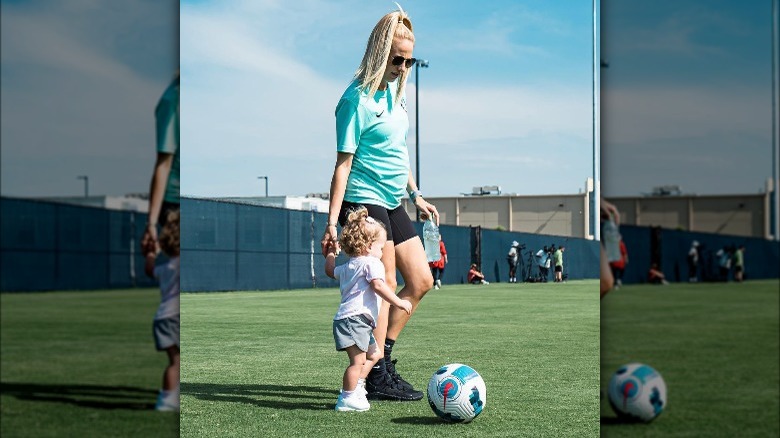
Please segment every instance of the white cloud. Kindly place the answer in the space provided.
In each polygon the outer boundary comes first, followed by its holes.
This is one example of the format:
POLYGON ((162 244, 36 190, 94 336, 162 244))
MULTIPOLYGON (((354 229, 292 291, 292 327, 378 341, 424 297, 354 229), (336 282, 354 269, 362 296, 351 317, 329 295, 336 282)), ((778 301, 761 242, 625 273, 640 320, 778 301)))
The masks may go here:
MULTIPOLYGON (((3 74, 2 93, 3 193, 17 196, 72 195, 76 174, 90 174, 93 193, 120 194, 147 190, 154 157, 154 106, 173 72, 167 70, 163 78, 146 73, 166 68, 149 68, 149 63, 136 64, 120 59, 130 51, 143 49, 143 31, 156 31, 169 25, 159 11, 138 28, 139 20, 151 11, 145 8, 125 10, 115 5, 80 2, 46 8, 3 5, 2 30, 2 52, 3 74), (128 49, 118 54, 116 43, 128 49)), ((165 66, 170 65, 169 56, 151 59, 165 66)), ((158 39, 156 45, 167 43, 158 39)))
MULTIPOLYGON (((310 67, 287 41, 298 37, 298 29, 280 29, 287 21, 271 22, 258 10, 183 7, 181 25, 182 89, 182 139, 189 149, 182 157, 182 193, 201 196, 257 194, 256 176, 275 172, 271 180, 272 187, 282 185, 289 194, 327 191, 335 158, 335 106, 350 77, 346 75, 338 80, 330 79, 330 72, 310 67)), ((435 181, 447 179, 444 174, 467 175, 479 167, 481 173, 514 175, 514 168, 532 166, 538 169, 571 168, 577 182, 567 191, 575 192, 590 171, 591 131, 591 90, 577 90, 566 86, 539 88, 516 86, 500 87, 471 81, 472 85, 451 89, 429 84, 421 91, 422 159, 428 189, 443 195, 453 193, 451 184, 436 186, 435 181), (437 156, 447 156, 447 167, 424 164, 435 162, 437 156), (583 165, 567 164, 570 159, 583 165)), ((410 114, 409 148, 414 168, 415 86, 411 81, 407 86, 410 114)), ((316 34, 324 32, 314 21, 310 32, 316 34)), ((543 186, 535 193, 547 193, 543 186)))
POLYGON ((673 137, 696 137, 708 133, 721 131, 752 132, 766 132, 771 126, 771 96, 762 91, 762 86, 742 87, 733 86, 728 88, 681 86, 610 88, 603 95, 602 105, 608 110, 603 114, 601 130, 603 135, 616 143, 625 143, 644 142, 673 137))

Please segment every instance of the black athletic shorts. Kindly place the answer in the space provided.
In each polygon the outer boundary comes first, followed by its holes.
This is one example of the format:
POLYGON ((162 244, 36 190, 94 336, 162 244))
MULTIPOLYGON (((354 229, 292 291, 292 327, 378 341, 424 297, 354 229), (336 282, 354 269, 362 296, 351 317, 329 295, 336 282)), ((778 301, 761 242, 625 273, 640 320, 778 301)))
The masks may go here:
POLYGON ((350 211, 362 206, 367 208, 369 216, 383 223, 387 232, 387 239, 397 245, 417 236, 417 234, 408 215, 402 205, 390 211, 384 207, 368 204, 361 204, 344 201, 343 200, 338 220, 343 227, 346 222, 347 216, 350 211))
POLYGON ((554 271, 557 272, 562 272, 562 266, 558 266, 560 265, 556 266, 555 267, 554 271))

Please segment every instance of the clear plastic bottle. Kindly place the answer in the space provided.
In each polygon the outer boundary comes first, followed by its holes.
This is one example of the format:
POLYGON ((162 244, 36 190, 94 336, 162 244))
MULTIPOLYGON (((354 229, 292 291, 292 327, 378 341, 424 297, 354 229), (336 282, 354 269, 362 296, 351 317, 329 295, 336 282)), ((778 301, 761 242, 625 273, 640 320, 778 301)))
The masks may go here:
POLYGON ((424 223, 423 230, 423 238, 425 251, 428 261, 431 262, 438 261, 441 257, 439 241, 440 241, 440 234, 438 226, 434 222, 432 218, 424 223))
POLYGON ((604 222, 602 232, 602 239, 604 243, 604 248, 609 262, 617 261, 621 260, 620 245, 621 236, 620 235, 618 226, 611 217, 610 219, 604 222))

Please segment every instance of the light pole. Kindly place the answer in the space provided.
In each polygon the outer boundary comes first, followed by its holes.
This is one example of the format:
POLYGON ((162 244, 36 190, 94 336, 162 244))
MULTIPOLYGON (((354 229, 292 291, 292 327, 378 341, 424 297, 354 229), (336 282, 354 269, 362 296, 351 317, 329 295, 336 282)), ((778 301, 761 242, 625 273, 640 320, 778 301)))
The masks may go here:
POLYGON ((775 241, 780 241, 780 141, 780 134, 778 131, 778 114, 780 102, 780 44, 778 44, 778 38, 780 38, 780 31, 778 27, 778 20, 780 20, 780 0, 772 0, 772 7, 772 91, 772 155, 773 193, 772 200, 773 204, 772 209, 772 224, 770 228, 773 234, 775 241))
POLYGON ((599 47, 600 42, 599 35, 599 23, 598 12, 600 5, 600 0, 592 0, 592 26, 593 30, 592 49, 592 102, 593 106, 592 111, 592 124, 593 160, 592 164, 593 182, 593 201, 594 211, 592 212, 593 224, 593 235, 595 240, 600 241, 600 199, 601 195, 600 186, 600 97, 597 89, 600 81, 600 73, 599 69, 603 64, 596 61, 600 58, 599 47))
POLYGON ((86 199, 89 195, 89 179, 87 175, 81 175, 77 176, 77 179, 83 179, 84 181, 84 196, 86 199))
MULTIPOLYGON (((418 189, 421 190, 420 175, 420 160, 419 121, 419 68, 428 68, 429 64, 428 60, 422 59, 418 59, 415 66, 415 101, 416 107, 415 111, 416 119, 415 131, 416 145, 416 156, 415 160, 416 166, 416 170, 415 179, 418 189)), ((417 210, 417 221, 419 222, 420 218, 420 214, 417 210)))
POLYGON ((268 176, 259 176, 256 178, 260 179, 264 179, 265 181, 265 196, 267 199, 268 195, 268 176))

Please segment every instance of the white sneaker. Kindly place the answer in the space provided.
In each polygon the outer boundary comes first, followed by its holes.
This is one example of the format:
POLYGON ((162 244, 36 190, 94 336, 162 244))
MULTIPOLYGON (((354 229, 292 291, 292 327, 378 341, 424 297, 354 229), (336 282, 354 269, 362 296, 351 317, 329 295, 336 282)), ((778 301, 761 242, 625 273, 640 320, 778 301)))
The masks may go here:
MULTIPOLYGON (((355 391, 360 393, 364 395, 362 396, 367 396, 367 391, 365 387, 365 383, 364 381, 362 382, 358 382, 355 391)), ((343 393, 343 389, 339 389, 339 394, 343 393)))
POLYGON ((370 409, 370 404, 360 389, 355 389, 350 395, 345 397, 342 392, 339 396, 334 410, 342 412, 353 411, 362 412, 370 409))
POLYGON ((155 406, 155 410, 163 412, 176 412, 180 411, 180 407, 178 398, 178 394, 174 394, 164 393, 162 391, 158 394, 157 401, 155 406))
POLYGON ((435 288, 441 288, 441 280, 439 279, 437 279, 435 284, 436 284, 437 287, 435 288))
POLYGON ((435 290, 439 290, 440 289, 439 285, 435 284, 434 287, 435 290))

